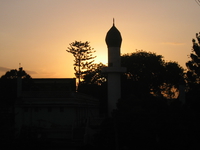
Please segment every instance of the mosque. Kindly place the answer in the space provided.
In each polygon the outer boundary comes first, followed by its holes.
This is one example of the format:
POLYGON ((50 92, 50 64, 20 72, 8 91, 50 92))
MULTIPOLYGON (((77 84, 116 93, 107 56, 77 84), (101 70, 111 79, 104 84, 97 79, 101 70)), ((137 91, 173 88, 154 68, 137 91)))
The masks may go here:
MULTIPOLYGON (((42 79, 33 79, 34 85, 30 91, 23 91, 21 87, 23 82, 23 78, 18 80, 18 96, 17 100, 15 104, 15 137, 18 138, 22 137, 25 138, 32 136, 31 138, 49 138, 56 139, 54 138, 65 139, 75 139, 82 138, 92 130, 89 129, 89 125, 94 124, 99 125, 102 119, 98 119, 99 117, 99 102, 96 98, 76 92, 76 80, 63 78, 64 79, 54 79, 44 78, 42 79)), ((126 71, 126 68, 121 67, 120 54, 120 49, 122 41, 121 35, 119 31, 115 26, 114 19, 113 21, 113 25, 107 33, 105 40, 108 48, 108 67, 102 69, 102 73, 103 72, 108 74, 108 116, 111 116, 112 109, 116 109, 116 104, 118 100, 121 96, 121 91, 120 74, 126 71)))

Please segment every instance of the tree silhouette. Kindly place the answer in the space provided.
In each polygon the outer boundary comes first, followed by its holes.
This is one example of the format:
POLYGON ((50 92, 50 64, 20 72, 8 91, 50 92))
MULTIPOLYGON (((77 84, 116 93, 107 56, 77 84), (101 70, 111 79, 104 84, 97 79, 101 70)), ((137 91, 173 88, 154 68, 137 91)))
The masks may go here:
POLYGON ((192 39, 193 45, 192 53, 190 55, 191 60, 186 63, 187 69, 188 69, 187 73, 188 81, 189 84, 199 84, 200 82, 200 34, 196 33, 196 37, 198 41, 198 44, 195 39, 192 39))
POLYGON ((83 77, 83 73, 84 75, 86 71, 90 70, 94 61, 93 59, 97 56, 93 56, 92 53, 96 52, 95 51, 92 47, 91 49, 90 43, 88 41, 84 42, 78 41, 76 41, 69 44, 70 46, 66 51, 70 53, 74 56, 74 65, 75 75, 78 80, 78 85, 79 85, 83 77))
MULTIPOLYGON (((200 90, 200 34, 196 33, 196 38, 198 42, 197 43, 195 39, 192 39, 193 46, 192 49, 192 53, 190 55, 191 60, 186 63, 187 70, 186 77, 188 91, 187 95, 187 99, 191 101, 188 102, 193 105, 195 107, 198 107, 200 104, 199 100, 200 96, 199 94, 200 90)), ((197 110, 199 108, 195 109, 197 110)))
POLYGON ((105 82, 106 82, 106 78, 105 74, 102 74, 101 72, 102 68, 106 67, 107 66, 102 63, 98 63, 100 64, 92 64, 90 70, 87 70, 84 75, 83 78, 83 83, 88 84, 95 84, 100 85, 105 82))
MULTIPOLYGON (((182 77, 183 73, 183 69, 178 63, 174 62, 165 62, 162 55, 157 55, 154 53, 142 51, 138 51, 130 54, 125 54, 121 56, 121 60, 122 66, 127 68, 127 72, 122 75, 122 95, 126 96, 133 93, 143 95, 147 94, 152 94, 156 96, 164 96, 168 98, 174 98, 178 92, 179 82, 182 77)), ((84 90, 86 90, 85 86, 94 87, 90 85, 97 85, 101 88, 101 84, 106 83, 107 79, 107 76, 101 72, 101 69, 106 66, 101 63, 99 64, 92 64, 90 70, 87 70, 83 76, 83 80, 82 84, 84 85, 84 90)), ((91 91, 94 89, 88 90, 86 91, 91 91)))
POLYGON ((132 89, 134 93, 144 95, 145 93, 148 94, 150 93, 159 96, 163 95, 169 98, 173 97, 176 92, 177 92, 178 88, 178 84, 183 72, 183 68, 182 68, 175 62, 166 62, 163 60, 163 56, 159 55, 157 55, 154 53, 142 51, 137 51, 136 53, 126 54, 123 55, 121 60, 122 64, 122 66, 127 68, 127 71, 124 77, 125 78, 123 84, 125 84, 125 88, 124 91, 129 91, 130 94, 132 89))
MULTIPOLYGON (((14 98, 15 96, 16 98, 17 92, 17 82, 18 78, 21 78, 22 80, 22 89, 25 90, 29 90, 31 86, 32 83, 31 76, 25 72, 22 68, 19 68, 19 70, 13 69, 9 71, 6 72, 4 76, 3 74, 0 79, 0 90, 1 94, 0 95, 3 99, 6 98, 6 99, 10 97, 14 98)), ((13 98, 12 100, 14 100, 13 98)))
POLYGON ((101 72, 102 68, 106 66, 102 63, 98 63, 100 64, 92 64, 92 66, 90 70, 87 70, 83 76, 83 80, 79 86, 79 92, 87 94, 95 97, 99 99, 100 103, 99 105, 100 107, 100 113, 105 114, 107 110, 106 104, 107 96, 107 76, 101 72))
POLYGON ((19 68, 19 70, 13 69, 9 71, 6 72, 4 76, 3 74, 1 77, 1 79, 17 79, 19 77, 24 79, 27 78, 27 79, 31 78, 31 76, 25 72, 22 68, 19 68))
POLYGON ((164 70, 162 76, 163 74, 163 83, 160 88, 162 89, 162 94, 168 97, 168 98, 172 98, 177 96, 179 95, 175 95, 179 92, 179 88, 180 80, 184 79, 183 78, 183 73, 184 69, 176 62, 172 62, 172 61, 170 62, 165 62, 164 66, 164 70))

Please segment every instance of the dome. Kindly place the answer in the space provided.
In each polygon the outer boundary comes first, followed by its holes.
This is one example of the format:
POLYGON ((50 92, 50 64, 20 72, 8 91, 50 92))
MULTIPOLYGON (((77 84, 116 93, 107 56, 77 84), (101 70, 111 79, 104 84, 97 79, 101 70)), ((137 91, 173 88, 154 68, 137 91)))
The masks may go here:
POLYGON ((118 29, 115 27, 114 22, 113 25, 109 31, 107 32, 106 39, 105 40, 108 47, 121 47, 122 38, 120 33, 118 29))

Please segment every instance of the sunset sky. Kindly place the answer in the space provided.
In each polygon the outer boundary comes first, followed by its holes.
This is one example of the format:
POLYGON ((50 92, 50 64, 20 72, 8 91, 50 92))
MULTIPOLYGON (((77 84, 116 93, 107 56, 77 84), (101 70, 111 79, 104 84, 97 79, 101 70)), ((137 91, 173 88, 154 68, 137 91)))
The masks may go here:
POLYGON ((123 40, 121 50, 121 54, 135 52, 136 50, 143 50, 149 52, 153 52, 164 56, 164 60, 169 61, 177 61, 181 66, 185 68, 185 63, 190 59, 188 56, 191 52, 192 44, 191 39, 195 38, 195 34, 200 31, 200 7, 195 0, 135 0, 0 0, 0 76, 10 69, 18 69, 20 62, 24 70, 34 78, 69 78, 74 77, 73 62, 73 56, 69 53, 66 50, 70 43, 76 41, 89 41, 91 46, 96 50, 96 63, 102 62, 107 64, 107 47, 105 43, 105 38, 107 31, 111 28, 113 18, 115 18, 115 25, 121 33, 123 40))

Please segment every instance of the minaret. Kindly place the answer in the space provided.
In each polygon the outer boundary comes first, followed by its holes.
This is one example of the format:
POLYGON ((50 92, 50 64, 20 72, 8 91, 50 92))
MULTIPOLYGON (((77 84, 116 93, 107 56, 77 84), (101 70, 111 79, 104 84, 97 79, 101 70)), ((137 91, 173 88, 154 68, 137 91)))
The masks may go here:
POLYGON ((121 97, 121 73, 122 73, 126 71, 126 68, 122 67, 121 66, 120 49, 122 41, 122 39, 121 35, 119 31, 115 26, 114 22, 114 18, 113 21, 113 25, 109 31, 108 31, 105 39, 108 49, 108 67, 102 69, 102 73, 103 72, 108 74, 108 115, 111 116, 111 111, 112 113, 113 109, 116 109, 116 104, 121 97))

